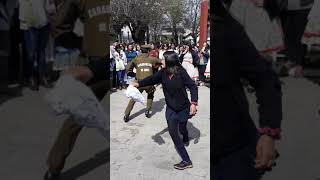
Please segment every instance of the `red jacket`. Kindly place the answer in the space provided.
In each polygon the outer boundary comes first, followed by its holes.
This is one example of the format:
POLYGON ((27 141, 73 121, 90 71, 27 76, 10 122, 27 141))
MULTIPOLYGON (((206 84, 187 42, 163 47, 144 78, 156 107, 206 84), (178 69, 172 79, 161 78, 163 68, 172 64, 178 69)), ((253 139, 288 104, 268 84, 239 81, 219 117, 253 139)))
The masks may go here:
POLYGON ((153 50, 151 50, 149 54, 150 57, 153 57, 158 58, 159 54, 159 51, 155 49, 153 50))

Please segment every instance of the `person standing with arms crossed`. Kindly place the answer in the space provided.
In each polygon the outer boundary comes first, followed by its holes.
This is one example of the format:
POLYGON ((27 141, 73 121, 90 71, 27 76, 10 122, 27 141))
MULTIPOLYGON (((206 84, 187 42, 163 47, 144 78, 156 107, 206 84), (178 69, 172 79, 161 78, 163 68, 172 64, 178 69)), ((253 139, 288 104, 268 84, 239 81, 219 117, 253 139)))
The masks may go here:
MULTIPOLYGON (((160 59, 148 56, 151 49, 151 46, 147 45, 143 45, 141 48, 142 54, 139 55, 128 64, 127 69, 126 69, 129 74, 133 72, 133 68, 136 68, 136 80, 140 80, 145 78, 146 77, 153 75, 153 69, 158 65, 156 64, 161 64, 161 63, 160 59)), ((148 87, 139 88, 140 93, 141 92, 146 91, 148 95, 147 100, 147 108, 145 114, 147 118, 151 117, 150 111, 151 111, 154 95, 155 90, 156 90, 154 86, 146 86, 148 87)), ((134 106, 135 102, 134 100, 130 100, 128 105, 125 111, 124 119, 124 123, 129 121, 129 116, 134 106)))
POLYGON ((174 169, 182 170, 193 167, 192 162, 186 150, 185 145, 187 146, 189 141, 187 126, 188 119, 195 115, 197 111, 198 97, 198 90, 197 86, 193 80, 189 76, 185 69, 180 65, 178 54, 173 51, 169 51, 164 53, 165 61, 163 69, 153 75, 132 84, 134 87, 140 88, 154 85, 160 83, 162 84, 166 103, 167 104, 165 116, 167 121, 169 132, 174 144, 176 149, 182 160, 180 163, 174 165, 174 169), (191 103, 189 100, 187 92, 186 87, 190 89, 191 97, 191 103), (181 140, 179 133, 181 133, 183 137, 181 140))

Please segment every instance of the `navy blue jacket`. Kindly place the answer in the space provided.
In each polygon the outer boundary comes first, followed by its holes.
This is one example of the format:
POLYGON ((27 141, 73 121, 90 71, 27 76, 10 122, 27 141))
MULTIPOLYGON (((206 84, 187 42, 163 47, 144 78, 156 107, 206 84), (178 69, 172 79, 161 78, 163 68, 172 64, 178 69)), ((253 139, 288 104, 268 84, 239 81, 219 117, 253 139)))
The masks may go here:
POLYGON ((242 78, 247 79, 255 89, 256 93, 259 115, 259 126, 262 128, 280 128, 282 117, 282 102, 281 83, 269 64, 260 55, 253 44, 249 39, 242 26, 235 20, 229 16, 218 17, 213 16, 213 23, 214 29, 212 38, 214 43, 211 68, 213 73, 213 77, 211 81, 211 85, 213 89, 211 89, 211 116, 213 119, 212 125, 213 125, 212 131, 213 157, 215 159, 237 150, 255 141, 257 137, 257 129, 249 113, 249 105, 241 81, 242 78))

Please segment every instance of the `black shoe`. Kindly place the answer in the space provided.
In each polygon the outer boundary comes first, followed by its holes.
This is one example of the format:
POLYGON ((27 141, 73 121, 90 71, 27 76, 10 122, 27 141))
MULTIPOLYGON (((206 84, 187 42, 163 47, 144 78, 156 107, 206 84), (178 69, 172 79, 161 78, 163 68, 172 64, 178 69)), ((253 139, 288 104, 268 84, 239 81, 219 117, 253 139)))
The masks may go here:
POLYGON ((146 117, 149 118, 151 117, 150 111, 146 111, 145 114, 146 117))
POLYGON ((48 88, 53 88, 53 87, 52 83, 49 83, 47 79, 43 78, 41 81, 41 85, 43 85, 43 87, 48 88))
POLYGON ((37 82, 35 82, 37 81, 33 79, 31 80, 30 80, 28 84, 29 84, 30 89, 34 91, 38 91, 39 90, 39 86, 37 82))
POLYGON ((60 174, 61 173, 54 174, 49 171, 48 171, 45 173, 44 180, 59 180, 60 174))
POLYGON ((120 84, 119 89, 119 90, 123 90, 121 89, 123 88, 120 84))
POLYGON ((190 161, 191 162, 182 161, 178 164, 175 164, 174 167, 175 169, 182 170, 189 168, 193 168, 192 162, 190 161))
POLYGON ((125 115, 123 119, 125 123, 129 122, 129 115, 125 115))

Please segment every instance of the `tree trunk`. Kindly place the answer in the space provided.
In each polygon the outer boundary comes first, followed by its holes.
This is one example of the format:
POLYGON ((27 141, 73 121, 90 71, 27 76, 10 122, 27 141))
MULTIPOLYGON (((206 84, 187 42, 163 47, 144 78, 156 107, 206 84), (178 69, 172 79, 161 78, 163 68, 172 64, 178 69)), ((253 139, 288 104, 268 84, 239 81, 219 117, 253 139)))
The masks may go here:
POLYGON ((176 44, 178 43, 178 35, 177 28, 176 24, 178 24, 174 22, 172 25, 172 29, 173 43, 176 44))
POLYGON ((150 32, 148 24, 146 27, 148 28, 146 28, 147 38, 146 36, 147 40, 148 45, 150 42, 150 32))
POLYGON ((130 28, 130 29, 132 36, 132 40, 136 43, 140 44, 144 44, 145 38, 146 28, 147 27, 143 25, 139 25, 135 26, 133 24, 130 28))
POLYGON ((196 3, 196 7, 194 13, 193 28, 192 27, 193 38, 195 45, 197 42, 197 31, 198 33, 197 28, 197 22, 198 12, 200 4, 199 2, 197 5, 196 3))

